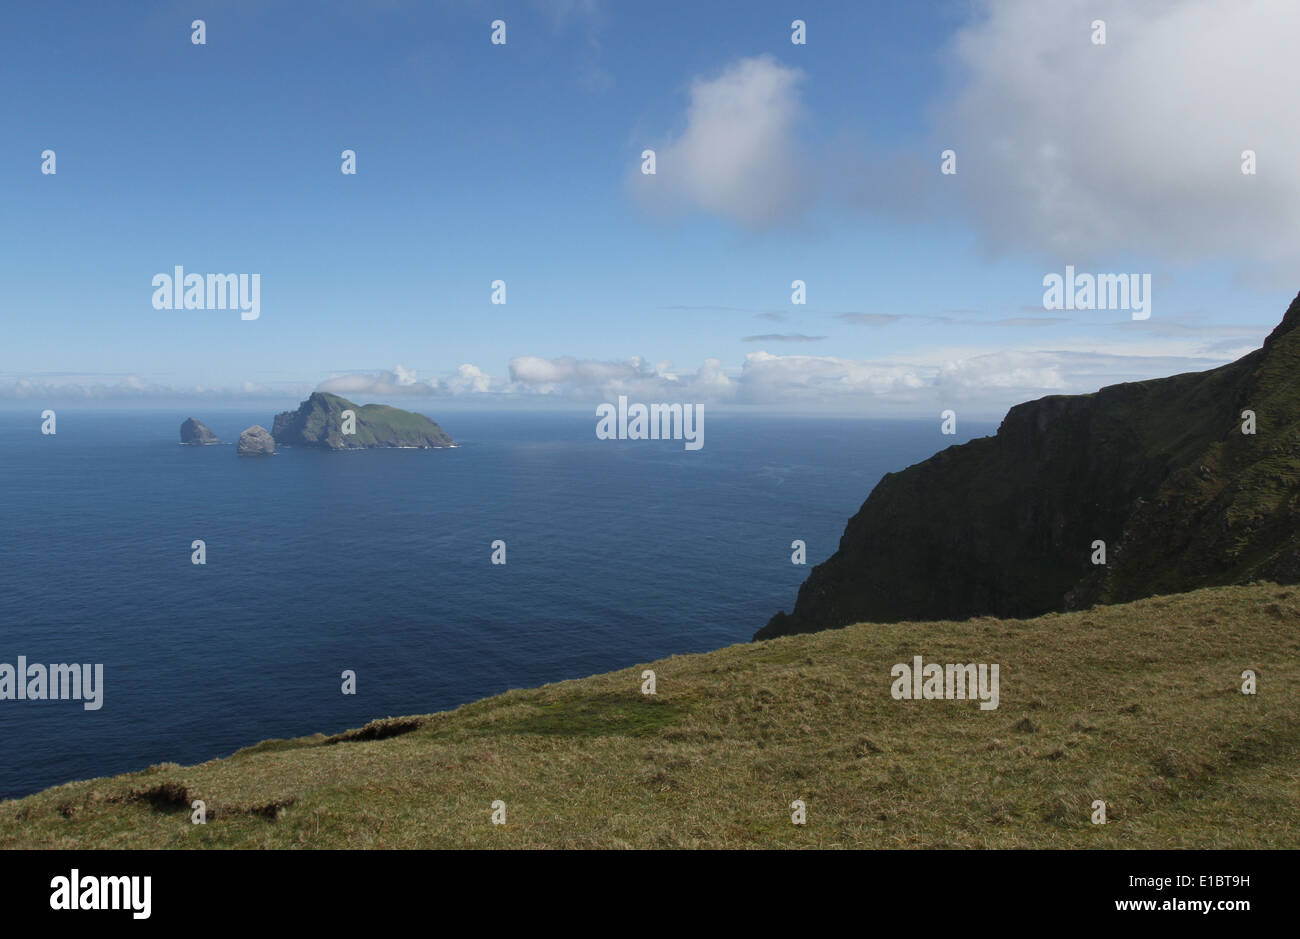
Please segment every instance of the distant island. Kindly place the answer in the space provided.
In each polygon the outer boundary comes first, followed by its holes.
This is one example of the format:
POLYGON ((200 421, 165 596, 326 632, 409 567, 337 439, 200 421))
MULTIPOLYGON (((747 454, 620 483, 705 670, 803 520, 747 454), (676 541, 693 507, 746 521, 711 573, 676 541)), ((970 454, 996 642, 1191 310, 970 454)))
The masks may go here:
POLYGON ((1264 581, 1300 583, 1300 299, 1298 295, 1261 348, 1232 363, 1212 370, 1105 387, 1093 394, 1046 397, 1011 408, 995 435, 952 446, 901 472, 885 474, 846 528, 836 553, 809 573, 791 613, 779 612, 753 637, 758 640, 870 621, 965 619, 978 616, 1028 617, 1210 587, 1264 581))
MULTIPOLYGON (((444 448, 458 445, 436 422, 420 414, 378 404, 359 405, 332 393, 314 392, 295 410, 276 414, 271 432, 256 424, 241 433, 236 451, 239 456, 272 455, 278 446, 311 447, 338 450, 382 448, 444 448)), ((201 422, 191 416, 180 427, 181 444, 191 446, 221 444, 220 438, 201 422)))
POLYGON ((277 445, 314 447, 337 450, 377 448, 439 448, 455 446, 454 440, 437 424, 423 415, 384 405, 358 405, 337 395, 316 391, 294 411, 286 411, 276 415, 271 433, 277 445))

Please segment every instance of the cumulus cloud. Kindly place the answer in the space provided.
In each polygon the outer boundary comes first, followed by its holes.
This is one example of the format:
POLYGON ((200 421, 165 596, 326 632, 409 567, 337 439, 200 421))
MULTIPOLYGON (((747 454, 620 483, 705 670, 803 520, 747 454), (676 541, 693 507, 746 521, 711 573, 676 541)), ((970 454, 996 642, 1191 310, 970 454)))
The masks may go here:
POLYGON ((656 374, 654 369, 637 356, 622 362, 580 360, 570 357, 563 357, 551 359, 526 355, 511 358, 509 366, 512 381, 535 386, 544 389, 565 384, 597 384, 633 380, 643 376, 656 374))
POLYGON ((509 390, 472 363, 459 366, 455 372, 443 378, 421 379, 416 371, 397 364, 392 371, 346 373, 333 376, 320 383, 316 390, 344 395, 380 397, 423 396, 453 396, 489 393, 509 390))
POLYGON ((679 375, 668 361, 652 364, 637 355, 621 362, 581 360, 570 357, 544 358, 533 356, 519 356, 510 360, 510 390, 515 393, 536 394, 577 398, 604 398, 619 394, 650 395, 668 392, 702 395, 712 398, 732 396, 732 383, 719 359, 707 359, 692 375, 679 375))
MULTIPOLYGON (((1013 404, 1051 393, 1087 393, 1105 385, 1210 368, 1235 359, 1249 349, 1243 339, 1225 336, 1172 338, 1163 334, 1119 329, 1115 340, 1065 340, 1053 348, 935 348, 916 359, 864 360, 825 355, 777 354, 762 350, 747 354, 737 368, 711 357, 692 370, 634 356, 621 361, 584 360, 569 356, 550 358, 528 355, 510 359, 508 379, 493 376, 471 363, 442 378, 421 379, 416 371, 397 365, 391 371, 336 374, 315 387, 364 402, 404 397, 485 398, 583 403, 611 401, 621 394, 643 402, 688 402, 771 407, 805 411, 836 410, 875 416, 935 415, 943 407, 960 406, 968 416, 997 417, 1013 404)), ((288 383, 275 387, 246 383, 234 388, 181 388, 149 382, 135 376, 63 376, 0 378, 0 400, 93 402, 190 398, 209 400, 285 397, 300 399, 314 389, 288 383)))
POLYGON ((958 70, 957 92, 935 108, 936 140, 958 152, 958 175, 940 178, 934 168, 925 186, 932 192, 953 184, 993 251, 1045 249, 1069 261, 1112 258, 1120 251, 1180 263, 1215 257, 1247 258, 1256 266, 1300 258, 1300 159, 1300 126, 1291 113, 1300 93, 1300 72, 1294 65, 1295 36, 1300 34, 1300 4, 1270 0, 1154 0, 1138 4, 1123 0, 985 0, 979 20, 958 33, 951 51, 958 70), (1098 18, 1106 22, 1107 44, 1093 45, 1090 24, 1098 18), (1257 152, 1258 175, 1242 175, 1242 151, 1257 152))
POLYGON ((462 364, 458 368, 456 373, 444 380, 444 386, 453 394, 478 393, 487 393, 493 390, 493 379, 476 366, 469 364, 462 364))
POLYGON ((928 414, 942 407, 961 405, 967 412, 995 418, 1015 403, 1053 393, 1069 394, 1091 392, 1104 385, 1210 368, 1232 360, 1220 350, 1186 345, 1173 354, 1157 345, 1127 340, 1110 344, 1113 352, 1069 348, 1002 350, 935 350, 922 360, 872 361, 826 356, 756 352, 746 355, 738 372, 729 372, 718 359, 709 359, 693 373, 678 373, 664 363, 653 367, 638 357, 622 362, 583 361, 568 357, 550 359, 528 356, 511 360, 511 392, 587 401, 613 400, 620 393, 641 401, 678 401, 816 409, 848 409, 879 416, 928 414))
POLYGON ((830 356, 780 355, 760 351, 746 355, 740 379, 743 401, 754 404, 832 402, 837 399, 879 396, 923 388, 924 380, 918 369, 911 365, 861 361, 830 356))
POLYGON ((807 177, 796 133, 805 109, 798 94, 803 72, 784 65, 769 55, 740 59, 712 78, 697 78, 691 83, 684 131, 656 146, 656 175, 642 175, 638 164, 631 176, 633 186, 646 205, 661 209, 698 209, 756 228, 772 227, 799 215, 807 201, 807 177))
POLYGON ((417 373, 398 364, 393 370, 374 373, 352 373, 334 376, 320 383, 316 390, 345 396, 352 395, 395 396, 404 395, 427 395, 443 393, 438 382, 419 381, 417 373))

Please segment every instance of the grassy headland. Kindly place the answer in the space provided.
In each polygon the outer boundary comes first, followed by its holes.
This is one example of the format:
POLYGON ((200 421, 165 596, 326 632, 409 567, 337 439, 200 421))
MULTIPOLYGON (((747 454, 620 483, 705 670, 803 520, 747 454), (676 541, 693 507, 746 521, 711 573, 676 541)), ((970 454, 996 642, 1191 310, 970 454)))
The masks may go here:
POLYGON ((1295 807, 1300 797, 1300 588, 1262 585, 1214 588, 1026 620, 867 624, 676 657, 588 678, 506 693, 439 714, 383 720, 347 734, 265 742, 198 766, 159 765, 137 773, 64 785, 0 805, 0 847, 103 848, 783 847, 1209 848, 1300 847, 1295 807), (890 667, 920 654, 929 663, 1000 663, 1000 707, 988 712, 971 700, 899 701, 890 696, 890 667), (640 693, 642 669, 657 672, 657 696, 640 693), (508 806, 505 826, 490 824, 491 804, 499 798, 508 806), (193 799, 207 802, 207 825, 190 824, 193 799), (1258 695, 1240 693, 1245 668, 1258 673, 1258 695), (807 803, 807 825, 792 825, 790 802, 807 803), (1107 825, 1089 821, 1096 798, 1108 804, 1107 825))

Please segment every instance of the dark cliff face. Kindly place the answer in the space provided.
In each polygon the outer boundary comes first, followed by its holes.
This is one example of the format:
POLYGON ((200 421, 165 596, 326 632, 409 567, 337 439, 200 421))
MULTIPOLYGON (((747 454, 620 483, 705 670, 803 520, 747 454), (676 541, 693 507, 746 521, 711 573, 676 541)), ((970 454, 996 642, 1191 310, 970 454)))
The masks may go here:
POLYGON ((920 464, 884 477, 846 527, 836 554, 810 572, 791 614, 778 613, 754 638, 762 639, 868 621, 1021 617, 1253 579, 1300 582, 1300 295, 1260 350, 1216 370, 1111 386, 1089 395, 1048 397, 1011 408, 995 436, 948 448, 920 464), (1098 567, 1091 562, 1094 540, 1106 542, 1107 564, 1098 567), (1243 434, 1242 411, 1256 412, 1256 434, 1243 434))
POLYGON ((327 448, 336 450, 387 447, 408 447, 431 448, 452 446, 455 442, 435 422, 422 415, 383 405, 357 405, 340 396, 316 391, 295 410, 275 415, 272 434, 278 444, 283 445, 327 448), (346 433, 343 413, 351 409, 355 418, 355 433, 346 433))

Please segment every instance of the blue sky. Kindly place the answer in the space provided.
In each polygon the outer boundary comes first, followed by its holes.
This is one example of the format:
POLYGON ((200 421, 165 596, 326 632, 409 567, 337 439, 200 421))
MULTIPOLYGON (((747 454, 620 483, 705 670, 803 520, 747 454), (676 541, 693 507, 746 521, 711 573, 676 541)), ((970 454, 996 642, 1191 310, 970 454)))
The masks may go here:
POLYGON ((198 1, 5 5, 0 20, 6 43, 0 104, 0 323, 0 404, 293 398, 321 386, 364 400, 442 398, 438 407, 517 401, 596 402, 618 394, 776 409, 912 416, 951 406, 992 418, 1020 399, 1219 365, 1257 346, 1299 288, 1294 210, 1300 207, 1300 135, 1286 111, 1297 95, 1283 40, 1300 26, 1294 3, 1074 3, 739 2, 630 4, 601 0, 320 3, 198 1), (1126 310, 1044 311, 1042 277, 1072 264, 1082 270, 1151 274, 1152 318, 1138 323, 1126 310), (262 315, 252 322, 229 310, 154 310, 151 277, 179 265, 191 273, 259 273, 262 315), (941 150, 957 150, 957 175, 939 174, 941 150), (1259 151, 1259 173, 1241 174, 1240 152, 1259 151), (657 174, 639 173, 643 148, 656 149, 657 174), (491 281, 507 281, 507 304, 490 304, 491 281), (807 45, 791 44, 791 21, 807 21, 807 45), (357 152, 357 175, 340 173, 342 150, 357 152), (1090 23, 1107 18, 1107 44, 1092 42, 1090 23), (791 304, 792 280, 807 282, 807 304, 791 304), (55 150, 57 174, 41 174, 41 152, 55 150), (191 43, 192 20, 205 20, 206 45, 191 43), (507 22, 505 45, 489 42, 496 18, 507 22))

